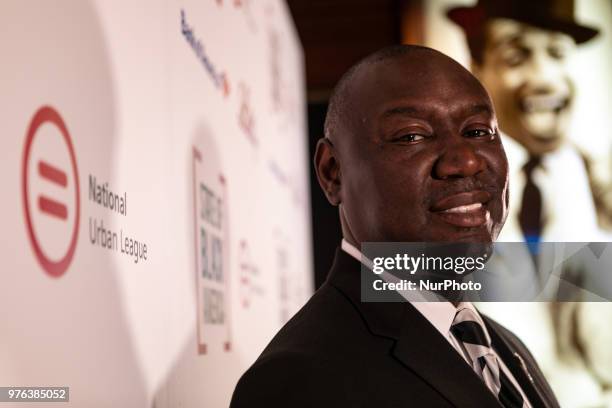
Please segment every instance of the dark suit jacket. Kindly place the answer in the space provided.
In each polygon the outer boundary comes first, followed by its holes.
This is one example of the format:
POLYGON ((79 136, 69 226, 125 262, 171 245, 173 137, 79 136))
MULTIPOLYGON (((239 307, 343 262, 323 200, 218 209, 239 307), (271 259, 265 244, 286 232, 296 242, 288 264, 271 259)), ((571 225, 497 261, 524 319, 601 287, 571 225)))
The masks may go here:
MULTIPOLYGON (((254 364, 241 378, 234 392, 231 404, 231 408, 254 407, 402 407, 500 407, 499 402, 473 370, 449 343, 410 303, 361 303, 360 298, 360 263, 339 248, 328 279, 307 303, 276 335, 254 364)), ((493 346, 516 378, 534 407, 559 407, 556 399, 530 353, 516 336, 487 317, 483 316, 492 339, 493 346)))

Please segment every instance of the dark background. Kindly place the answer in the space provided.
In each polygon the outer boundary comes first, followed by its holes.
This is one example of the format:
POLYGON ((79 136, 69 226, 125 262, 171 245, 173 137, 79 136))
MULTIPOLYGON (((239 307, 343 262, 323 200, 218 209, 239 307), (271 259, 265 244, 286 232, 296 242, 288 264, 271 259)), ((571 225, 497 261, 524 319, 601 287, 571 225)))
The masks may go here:
MULTIPOLYGON (((288 4, 304 49, 308 103, 308 126, 310 158, 313 157, 317 141, 323 136, 323 128, 328 100, 334 86, 343 74, 355 63, 372 52, 389 45, 404 43, 423 44, 423 7, 422 0, 288 0, 288 4)), ((336 247, 340 244, 341 234, 337 208, 330 205, 321 190, 311 164, 311 199, 313 242, 315 277, 315 288, 319 287, 323 282, 331 265, 336 247)))

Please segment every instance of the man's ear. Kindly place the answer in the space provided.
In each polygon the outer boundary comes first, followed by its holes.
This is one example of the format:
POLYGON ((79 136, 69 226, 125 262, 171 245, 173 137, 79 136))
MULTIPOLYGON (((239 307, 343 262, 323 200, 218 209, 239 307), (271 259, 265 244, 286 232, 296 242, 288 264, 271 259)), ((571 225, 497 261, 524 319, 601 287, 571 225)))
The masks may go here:
POLYGON ((319 183, 330 204, 337 206, 341 201, 341 178, 340 165, 335 148, 328 138, 320 138, 317 144, 316 151, 314 157, 314 163, 315 169, 319 183))

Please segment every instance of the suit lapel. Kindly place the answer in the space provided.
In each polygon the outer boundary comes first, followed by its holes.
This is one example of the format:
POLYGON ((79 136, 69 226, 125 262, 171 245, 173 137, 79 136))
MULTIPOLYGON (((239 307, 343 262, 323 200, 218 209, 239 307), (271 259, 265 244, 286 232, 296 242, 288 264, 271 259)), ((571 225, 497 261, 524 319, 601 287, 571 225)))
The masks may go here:
POLYGON ((457 407, 501 407, 498 400, 461 356, 437 330, 410 304, 406 302, 405 306, 407 311, 402 325, 404 329, 393 350, 394 356, 401 362, 416 373, 457 407))
POLYGON ((523 347, 518 344, 495 327, 495 325, 484 315, 483 319, 491 336, 492 341, 492 345, 502 359, 517 381, 530 402, 533 408, 541 407, 545 408, 559 406, 556 402, 547 397, 543 390, 545 386, 542 382, 542 376, 538 369, 531 364, 527 358, 523 357, 524 353, 523 347))
MULTIPOLYGON (((346 295, 363 317, 372 334, 396 340, 390 352, 396 360, 419 376, 455 406, 460 407, 471 408, 475 406, 497 408, 501 406, 499 402, 473 370, 449 343, 413 306, 405 302, 371 303, 361 302, 360 263, 339 248, 336 253, 336 257, 327 281, 346 295)), ((366 274, 370 279, 373 274, 366 274)))

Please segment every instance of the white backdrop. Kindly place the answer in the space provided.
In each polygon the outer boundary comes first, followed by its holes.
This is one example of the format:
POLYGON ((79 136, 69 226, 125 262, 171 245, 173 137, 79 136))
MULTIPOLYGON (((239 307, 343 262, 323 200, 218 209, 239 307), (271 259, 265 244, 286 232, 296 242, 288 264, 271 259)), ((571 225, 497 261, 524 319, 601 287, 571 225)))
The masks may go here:
POLYGON ((0 4, 0 106, 2 111, 0 176, 3 192, 0 206, 2 267, 0 293, 0 386, 70 386, 71 406, 96 407, 220 407, 227 406, 235 383, 283 323, 303 304, 312 291, 307 144, 302 51, 286 5, 282 1, 220 0, 93 1, 67 0, 50 2, 14 0, 0 4))

